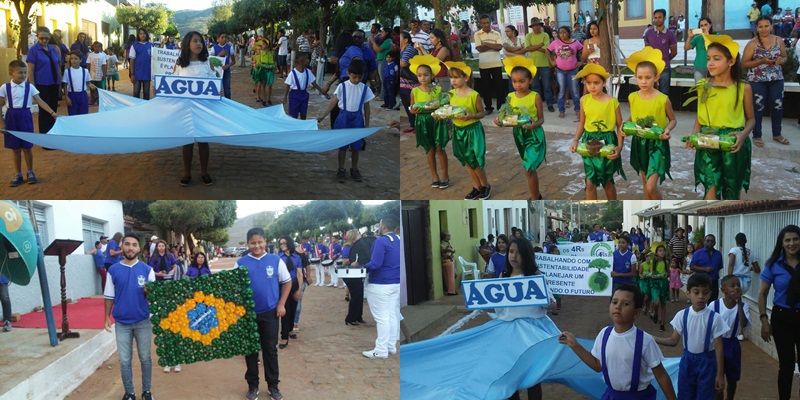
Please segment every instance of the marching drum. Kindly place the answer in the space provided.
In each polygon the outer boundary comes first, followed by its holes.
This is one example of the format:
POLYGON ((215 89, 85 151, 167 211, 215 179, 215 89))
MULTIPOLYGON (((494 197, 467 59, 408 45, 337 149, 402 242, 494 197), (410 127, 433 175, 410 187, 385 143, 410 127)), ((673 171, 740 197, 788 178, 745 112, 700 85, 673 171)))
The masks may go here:
POLYGON ((328 260, 321 261, 323 262, 321 263, 323 267, 331 267, 329 266, 333 265, 334 261, 330 259, 326 259, 328 260))
POLYGON ((362 265, 363 266, 351 267, 337 266, 336 271, 337 274, 340 279, 345 278, 365 278, 367 273, 366 267, 362 265))
POLYGON ((309 258, 309 262, 312 264, 320 264, 320 258, 309 258))
POLYGON ((335 263, 338 269, 339 268, 343 266, 343 260, 340 258, 335 261, 335 263))

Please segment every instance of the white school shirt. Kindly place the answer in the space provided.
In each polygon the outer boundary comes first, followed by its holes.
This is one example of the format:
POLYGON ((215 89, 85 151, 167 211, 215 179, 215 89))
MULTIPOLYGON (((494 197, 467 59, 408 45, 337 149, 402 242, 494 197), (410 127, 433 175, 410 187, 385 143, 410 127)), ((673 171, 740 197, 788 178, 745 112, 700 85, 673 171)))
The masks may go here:
POLYGON ((288 55, 288 40, 286 36, 282 36, 278 41, 278 47, 279 45, 278 51, 278 55, 280 56, 284 56, 288 55))
MULTIPOLYGON (((632 371, 637 328, 634 326, 624 333, 618 333, 612 328, 606 346, 606 363, 608 375, 612 388, 619 391, 630 391, 632 371)), ((663 355, 656 342, 650 334, 643 331, 642 356, 638 386, 638 390, 645 390, 654 378, 652 369, 662 363, 663 355)), ((606 328, 599 332, 594 343, 591 353, 595 358, 602 361, 602 339, 606 328)))
POLYGON ((108 56, 104 53, 96 53, 92 52, 87 55, 87 64, 89 71, 91 75, 91 80, 95 81, 99 81, 103 79, 103 75, 102 66, 107 64, 107 60, 108 56))
MULTIPOLYGON (((27 81, 19 85, 13 82, 10 82, 11 88, 11 92, 14 108, 22 108, 23 103, 23 99, 25 92, 25 86, 27 81)), ((39 92, 34 85, 31 84, 29 94, 27 105, 28 108, 31 108, 34 102, 33 97, 39 94, 39 92)), ((6 84, 2 84, 0 87, 0 96, 7 99, 8 95, 6 92, 6 84)), ((8 107, 8 101, 6 101, 5 107, 8 107)))
POLYGON ((90 74, 87 69, 84 74, 85 68, 82 67, 74 68, 71 67, 64 71, 63 76, 62 82, 68 84, 67 88, 68 92, 77 92, 88 91, 88 84, 91 79, 90 74), (68 71, 71 71, 72 79, 72 83, 70 80, 68 71), (81 81, 83 78, 83 84, 81 87, 81 81))
MULTIPOLYGON (((704 341, 706 334, 706 329, 709 316, 709 312, 714 314, 714 320, 712 324, 711 342, 708 347, 708 351, 714 350, 714 339, 723 335, 731 329, 725 322, 720 315, 715 313, 707 306, 699 312, 695 312, 691 305, 688 309, 688 321, 687 319, 689 337, 688 340, 688 351, 695 354, 703 353, 705 345, 704 341)), ((682 335, 681 342, 682 344, 685 333, 683 327, 683 317, 686 309, 678 311, 671 322, 672 327, 682 335)))
MULTIPOLYGON (((538 318, 545 317, 547 313, 547 306, 525 306, 521 307, 508 307, 495 309, 496 316, 493 318, 505 321, 512 321, 519 318, 538 318)), ((546 295, 547 295, 551 302, 556 302, 548 287, 546 295)), ((512 276, 516 278, 520 276, 512 276)))
MULTIPOLYGON (((719 314, 723 319, 730 330, 723 335, 724 338, 729 338, 734 337, 732 332, 736 331, 736 335, 743 334, 741 326, 741 320, 735 328, 733 324, 738 312, 738 305, 734 305, 732 309, 727 308, 722 298, 720 298, 709 304, 708 308, 716 312, 716 303, 719 303, 719 314)), ((749 307, 746 301, 743 305, 743 310, 746 320, 745 326, 750 326, 751 320, 750 322, 749 307)))
MULTIPOLYGON (((749 275, 752 269, 753 262, 756 261, 755 255, 751 249, 746 248, 748 256, 748 265, 745 267, 744 262, 742 255, 742 251, 741 247, 732 247, 728 254, 733 254, 735 258, 734 261, 733 275, 749 275)), ((725 269, 727 272, 727 264, 725 269)))
POLYGON ((311 85, 308 79, 314 80, 314 76, 308 68, 304 68, 304 72, 300 72, 295 69, 292 70, 292 73, 289 73, 285 81, 285 84, 290 86, 290 90, 300 90, 301 87, 305 87, 307 90, 311 85), (295 73, 297 76, 298 82, 294 82, 294 77, 295 73))
POLYGON ((357 86, 353 84, 348 80, 343 83, 339 84, 336 89, 335 94, 338 100, 338 106, 341 110, 345 110, 355 112, 359 109, 363 89, 367 91, 364 100, 364 105, 374 98, 374 95, 370 89, 366 87, 364 83, 360 81, 357 86), (343 86, 346 86, 347 102, 347 107, 345 107, 342 91, 343 86))
POLYGON ((215 72, 211 68, 208 61, 190 61, 189 65, 185 67, 176 64, 174 72, 174 75, 179 76, 188 76, 208 78, 215 78, 216 76, 215 72))

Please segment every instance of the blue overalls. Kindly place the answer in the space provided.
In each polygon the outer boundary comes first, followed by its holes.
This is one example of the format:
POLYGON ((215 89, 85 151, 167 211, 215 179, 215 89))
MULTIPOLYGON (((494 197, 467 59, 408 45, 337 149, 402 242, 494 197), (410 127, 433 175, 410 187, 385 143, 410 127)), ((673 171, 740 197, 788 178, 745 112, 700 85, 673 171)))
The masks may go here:
POLYGON ((298 118, 299 114, 306 115, 307 111, 309 99, 309 94, 307 91, 311 78, 308 77, 308 70, 304 70, 303 76, 306 76, 306 82, 303 88, 300 88, 300 83, 296 74, 296 72, 293 68, 292 73, 295 84, 299 89, 291 89, 288 94, 289 98, 289 115, 293 118, 298 118))
POLYGON ((85 81, 86 69, 81 67, 82 73, 80 92, 77 90, 73 82, 71 72, 72 68, 67 68, 68 84, 68 97, 72 104, 68 109, 68 115, 72 116, 73 115, 88 114, 88 95, 85 89, 85 81))
MULTIPOLYGON (((341 84, 342 90, 342 100, 344 107, 340 112, 335 121, 333 129, 364 128, 365 124, 362 113, 364 101, 368 89, 365 85, 362 93, 361 100, 357 111, 348 111, 347 108, 346 81, 341 84)), ((352 149, 352 151, 362 151, 365 147, 365 139, 360 139, 348 145, 339 148, 346 151, 348 147, 352 149)))
MULTIPOLYGON (((6 92, 8 103, 8 109, 5 116, 5 120, 6 129, 23 132, 33 132, 34 128, 32 119, 32 115, 28 104, 28 100, 30 93, 30 83, 25 81, 25 90, 22 107, 18 108, 14 107, 12 92, 11 83, 6 83, 6 92)), ((11 149, 29 149, 33 147, 32 143, 22 140, 11 134, 4 134, 4 147, 11 149)))
POLYGON ((606 345, 611 332, 615 328, 608 326, 603 334, 601 350, 601 363, 604 380, 607 386, 606 391, 602 394, 601 400, 654 400, 656 397, 656 390, 651 384, 642 391, 637 390, 639 385, 643 343, 643 331, 636 327, 636 335, 633 360, 631 383, 629 391, 619 391, 612 388, 611 382, 608 373, 608 367, 606 361, 606 345))
MULTIPOLYGON (((737 337, 740 323, 738 309, 738 304, 730 338, 723 337, 722 340, 723 345, 724 369, 725 375, 729 381, 739 381, 741 373, 741 346, 737 337)), ((724 300, 720 299, 714 302, 714 311, 720 314, 720 303, 724 300)))
POLYGON ((710 311, 705 337, 703 353, 692 353, 688 351, 688 332, 687 325, 689 308, 684 310, 683 321, 683 331, 684 350, 680 363, 680 367, 678 383, 678 399, 697 399, 701 400, 712 399, 716 396, 715 381, 717 369, 715 350, 709 350, 709 348, 714 317, 714 313, 710 311))

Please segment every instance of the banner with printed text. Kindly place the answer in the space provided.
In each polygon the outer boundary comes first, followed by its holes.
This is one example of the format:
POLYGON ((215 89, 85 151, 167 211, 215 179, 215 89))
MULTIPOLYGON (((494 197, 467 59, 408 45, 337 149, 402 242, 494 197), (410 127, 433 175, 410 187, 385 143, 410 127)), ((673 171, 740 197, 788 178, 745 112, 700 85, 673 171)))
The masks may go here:
MULTIPOLYGON (((551 255, 540 253, 535 254, 536 263, 540 270, 546 275, 548 287, 552 294, 594 296, 611 296, 611 278, 610 273, 613 263, 613 254, 609 252, 604 256, 551 255)), ((593 245, 599 245, 604 243, 596 243, 593 245)))
MULTIPOLYGON (((153 76, 158 75, 172 75, 174 71, 174 67, 180 55, 181 50, 177 49, 169 49, 153 47, 152 49, 151 68, 153 76)), ((209 57, 216 73, 216 77, 222 77, 224 71, 222 67, 226 58, 222 57, 210 56, 209 57)))
POLYGON ((547 283, 544 275, 535 275, 518 277, 465 281, 461 283, 467 309, 474 310, 480 309, 514 307, 529 306, 546 306, 550 304, 549 298, 547 294, 547 283))

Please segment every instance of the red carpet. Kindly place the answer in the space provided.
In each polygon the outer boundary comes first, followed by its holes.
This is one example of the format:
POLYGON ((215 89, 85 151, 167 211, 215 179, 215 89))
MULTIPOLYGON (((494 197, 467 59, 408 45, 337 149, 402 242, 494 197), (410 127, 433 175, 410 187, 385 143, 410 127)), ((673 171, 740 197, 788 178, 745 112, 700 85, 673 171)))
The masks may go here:
MULTIPOLYGON (((82 298, 77 303, 71 304, 67 304, 67 315, 70 329, 104 329, 104 298, 82 298)), ((22 315, 20 321, 13 324, 13 328, 47 328, 45 313, 43 312, 33 312, 22 315)), ((56 328, 60 333, 62 324, 62 312, 60 300, 59 303, 53 307, 53 311, 56 328)))

